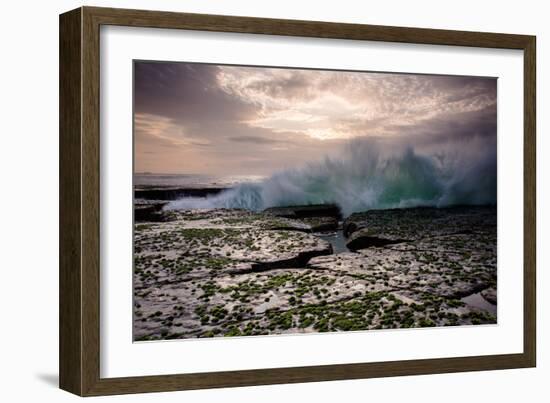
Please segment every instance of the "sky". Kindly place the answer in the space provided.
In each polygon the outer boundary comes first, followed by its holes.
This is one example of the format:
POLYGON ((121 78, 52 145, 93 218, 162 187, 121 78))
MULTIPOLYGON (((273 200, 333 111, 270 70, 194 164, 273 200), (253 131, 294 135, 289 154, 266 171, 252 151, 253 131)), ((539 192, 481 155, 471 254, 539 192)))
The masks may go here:
POLYGON ((490 139, 476 143, 496 147, 497 79, 491 78, 314 70, 214 65, 189 63, 136 61, 134 65, 134 108, 135 172, 223 175, 251 175, 268 176, 283 169, 294 168, 336 154, 343 147, 363 138, 404 141, 418 148, 453 147, 457 144, 467 144, 470 139, 490 139))

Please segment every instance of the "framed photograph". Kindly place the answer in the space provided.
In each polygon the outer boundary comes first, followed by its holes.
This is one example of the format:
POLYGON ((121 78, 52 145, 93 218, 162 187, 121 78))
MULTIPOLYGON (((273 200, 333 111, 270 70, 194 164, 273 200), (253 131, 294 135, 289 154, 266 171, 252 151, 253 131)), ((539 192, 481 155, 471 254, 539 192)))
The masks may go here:
POLYGON ((535 81, 535 36, 83 7, 60 15, 60 388, 84 396, 532 367, 536 364, 535 283, 535 81))

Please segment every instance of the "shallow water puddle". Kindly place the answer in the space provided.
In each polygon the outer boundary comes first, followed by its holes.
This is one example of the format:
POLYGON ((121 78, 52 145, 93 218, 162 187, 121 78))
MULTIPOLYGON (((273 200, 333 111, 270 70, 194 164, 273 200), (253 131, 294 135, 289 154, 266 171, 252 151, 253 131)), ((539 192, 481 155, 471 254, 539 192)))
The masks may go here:
POLYGON ((486 311, 496 316, 497 312, 497 306, 492 304, 487 301, 482 297, 481 293, 475 293, 461 299, 465 303, 469 305, 486 311))
POLYGON ((349 250, 346 246, 347 239, 344 237, 342 229, 337 231, 328 233, 314 233, 314 235, 330 243, 333 249, 333 253, 336 254, 345 252, 349 252, 349 250))

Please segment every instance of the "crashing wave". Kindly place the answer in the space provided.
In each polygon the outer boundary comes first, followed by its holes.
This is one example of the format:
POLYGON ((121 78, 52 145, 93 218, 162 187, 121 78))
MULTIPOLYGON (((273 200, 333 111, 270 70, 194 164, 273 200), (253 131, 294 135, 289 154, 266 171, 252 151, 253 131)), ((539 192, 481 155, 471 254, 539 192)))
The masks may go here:
POLYGON ((308 164, 301 168, 284 170, 277 173, 260 183, 245 183, 206 198, 185 198, 168 203, 166 209, 225 208, 240 208, 257 211, 270 207, 330 203, 338 204, 345 216, 358 211, 404 207, 427 206, 439 207, 462 204, 478 205, 496 203, 497 190, 496 147, 489 147, 471 142, 467 144, 448 144, 443 148, 439 147, 430 152, 416 150, 412 145, 371 139, 352 141, 339 157, 326 157, 321 161, 308 164))

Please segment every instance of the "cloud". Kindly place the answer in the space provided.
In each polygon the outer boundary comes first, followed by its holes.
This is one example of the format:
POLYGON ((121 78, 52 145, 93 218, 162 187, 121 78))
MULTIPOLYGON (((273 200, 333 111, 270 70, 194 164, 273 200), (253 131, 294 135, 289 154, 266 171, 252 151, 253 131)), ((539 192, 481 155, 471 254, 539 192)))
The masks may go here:
POLYGON ((337 148, 353 139, 370 137, 403 138, 415 143, 454 142, 470 138, 486 138, 487 147, 492 147, 496 141, 496 102, 497 80, 490 78, 333 71, 212 65, 188 63, 135 62, 135 118, 136 150, 153 150, 162 156, 161 148, 171 158, 153 160, 153 155, 140 153, 147 162, 149 171, 224 174, 268 174, 283 167, 295 166, 333 154, 337 148))
POLYGON ((267 138, 256 136, 236 136, 228 138, 230 141, 242 143, 266 144, 276 144, 280 142, 280 141, 275 140, 267 138))
POLYGON ((170 146, 175 146, 195 144, 196 145, 210 145, 209 141, 195 139, 186 134, 185 128, 180 125, 172 119, 161 116, 145 113, 135 113, 134 120, 136 142, 156 140, 159 144, 163 144, 170 146))
POLYGON ((448 116, 483 109, 496 103, 496 80, 487 78, 419 75, 283 69, 223 67, 217 75, 222 89, 242 101, 258 105, 259 113, 245 122, 252 127, 265 128, 275 131, 289 131, 323 140, 327 138, 352 138, 357 136, 395 134, 388 127, 413 126, 444 114, 448 116))
POLYGON ((169 118, 190 125, 204 121, 231 122, 239 121, 246 118, 255 113, 255 108, 248 103, 234 98, 222 91, 217 81, 217 77, 220 66, 185 63, 135 62, 134 67, 134 104, 136 113, 146 113, 169 118))

